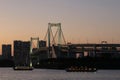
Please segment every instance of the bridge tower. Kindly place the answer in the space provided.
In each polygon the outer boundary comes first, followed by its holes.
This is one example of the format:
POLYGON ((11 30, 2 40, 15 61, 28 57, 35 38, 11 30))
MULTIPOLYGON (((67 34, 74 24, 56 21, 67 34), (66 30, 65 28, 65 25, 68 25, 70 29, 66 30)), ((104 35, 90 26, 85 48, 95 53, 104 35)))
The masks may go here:
POLYGON ((32 66, 31 55, 33 52, 33 41, 37 40, 35 41, 37 41, 37 45, 36 48, 39 49, 39 37, 34 38, 32 37, 31 36, 30 45, 30 66, 32 66))
POLYGON ((50 56, 51 52, 50 54, 51 49, 50 48, 54 45, 58 46, 60 48, 62 44, 66 44, 66 42, 61 28, 61 23, 48 23, 48 29, 46 34, 45 39, 47 38, 47 45, 49 49, 48 53, 50 58, 50 56), (58 28, 57 29, 53 35, 53 32, 52 28, 53 28, 54 27, 58 28), (56 41, 56 39, 57 39, 57 40, 56 41))

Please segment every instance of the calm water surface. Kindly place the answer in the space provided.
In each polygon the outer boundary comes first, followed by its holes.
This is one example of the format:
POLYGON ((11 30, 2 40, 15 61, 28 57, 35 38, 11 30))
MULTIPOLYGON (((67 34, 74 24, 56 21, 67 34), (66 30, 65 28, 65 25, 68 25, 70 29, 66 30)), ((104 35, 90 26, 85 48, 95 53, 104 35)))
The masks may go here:
POLYGON ((96 72, 67 72, 63 70, 55 70, 39 69, 35 69, 32 71, 15 71, 11 68, 0 68, 0 80, 120 80, 120 70, 99 70, 96 72))

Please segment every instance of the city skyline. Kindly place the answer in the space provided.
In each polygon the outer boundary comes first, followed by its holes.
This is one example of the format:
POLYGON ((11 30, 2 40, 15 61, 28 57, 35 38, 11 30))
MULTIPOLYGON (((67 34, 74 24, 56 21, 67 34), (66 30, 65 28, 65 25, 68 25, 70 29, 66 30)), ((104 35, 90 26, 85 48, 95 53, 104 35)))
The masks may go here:
POLYGON ((119 39, 120 30, 119 32, 120 26, 120 9, 119 11, 120 5, 119 6, 120 2, 119 0, 106 0, 102 1, 98 0, 52 0, 44 0, 46 1, 40 0, 4 0, 6 1, 1 0, 0 3, 0 12, 1 10, 0 17, 0 43, 0 54, 1 52, 1 48, 2 44, 13 44, 14 39, 15 40, 22 40, 26 41, 30 40, 30 37, 39 37, 41 40, 44 39, 48 27, 48 23, 61 23, 62 28, 66 41, 66 42, 79 43, 100 43, 100 41, 104 40, 109 42, 110 43, 120 43, 120 37, 119 39))

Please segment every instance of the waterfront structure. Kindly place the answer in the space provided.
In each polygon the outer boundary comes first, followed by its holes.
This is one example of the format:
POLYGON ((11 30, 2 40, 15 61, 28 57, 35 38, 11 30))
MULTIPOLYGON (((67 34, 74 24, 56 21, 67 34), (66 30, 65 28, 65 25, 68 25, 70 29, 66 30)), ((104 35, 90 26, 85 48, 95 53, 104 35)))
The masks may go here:
POLYGON ((83 55, 80 57, 96 57, 111 58, 120 57, 120 44, 107 44, 109 43, 105 44, 101 43, 102 44, 70 44, 68 45, 69 49, 69 54, 72 54, 70 53, 74 54, 78 54, 83 55))
POLYGON ((30 41, 14 41, 14 57, 15 65, 18 66, 29 66, 30 62, 30 54, 29 56, 30 50, 30 41))
POLYGON ((2 47, 2 58, 5 59, 9 59, 9 61, 12 57, 11 56, 11 44, 3 44, 2 47))

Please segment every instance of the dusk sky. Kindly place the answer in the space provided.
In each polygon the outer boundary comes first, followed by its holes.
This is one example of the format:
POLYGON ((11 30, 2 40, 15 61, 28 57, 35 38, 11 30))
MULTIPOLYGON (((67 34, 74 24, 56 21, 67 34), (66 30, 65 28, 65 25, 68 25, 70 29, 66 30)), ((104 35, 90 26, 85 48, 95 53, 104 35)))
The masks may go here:
POLYGON ((30 39, 30 37, 40 37, 40 39, 43 39, 47 31, 48 25, 49 22, 54 23, 60 23, 62 24, 62 28, 65 38, 67 42, 78 43, 87 43, 85 42, 94 43, 100 43, 100 41, 105 40, 109 42, 110 43, 120 43, 120 0, 0 0, 0 45, 5 44, 12 44, 14 39, 15 40, 23 40, 25 41, 30 39))

